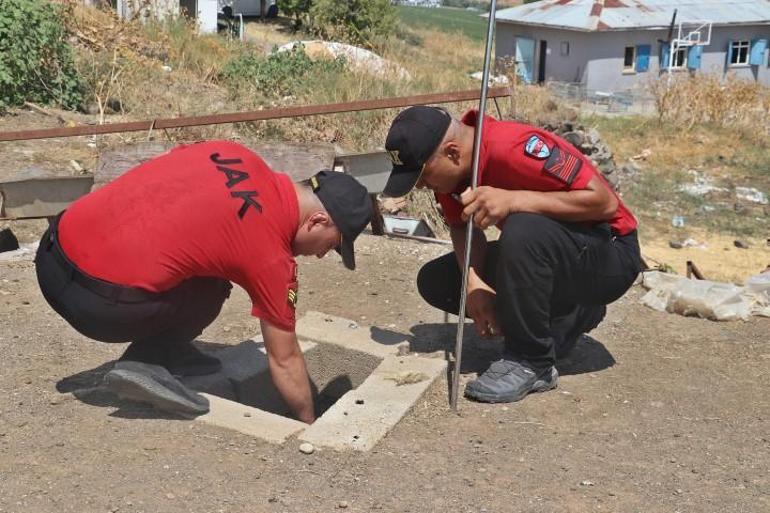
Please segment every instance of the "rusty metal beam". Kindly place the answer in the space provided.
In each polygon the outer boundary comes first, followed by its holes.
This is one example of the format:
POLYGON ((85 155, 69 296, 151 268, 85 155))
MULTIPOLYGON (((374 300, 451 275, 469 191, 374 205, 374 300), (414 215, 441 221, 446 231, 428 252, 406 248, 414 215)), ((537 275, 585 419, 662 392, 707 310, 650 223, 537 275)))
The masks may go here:
MULTIPOLYGON (((57 128, 0 132, 0 141, 13 141, 90 135, 175 128, 219 124, 244 122, 307 116, 392 108, 439 103, 450 103, 479 99, 480 90, 468 90, 445 93, 429 94, 339 103, 267 109, 263 110, 200 116, 170 118, 99 125, 85 125, 57 128)), ((489 89, 488 97, 503 97, 510 96, 510 90, 506 87, 489 89)))

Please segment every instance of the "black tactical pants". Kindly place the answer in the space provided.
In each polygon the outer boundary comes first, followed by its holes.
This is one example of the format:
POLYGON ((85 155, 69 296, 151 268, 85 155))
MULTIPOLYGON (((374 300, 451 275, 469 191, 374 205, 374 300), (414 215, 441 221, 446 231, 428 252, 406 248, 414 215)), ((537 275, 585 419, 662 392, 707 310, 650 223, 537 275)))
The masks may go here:
POLYGON ((51 307, 79 332, 87 337, 104 342, 135 342, 131 346, 140 352, 142 348, 157 349, 162 346, 170 350, 176 345, 190 343, 217 317, 232 287, 228 281, 209 277, 198 277, 189 279, 167 291, 156 293, 137 288, 120 286, 87 276, 72 263, 62 251, 57 238, 57 221, 54 221, 42 238, 36 257, 36 269, 39 285, 44 296, 51 307))
MULTIPOLYGON (((580 335, 596 326, 604 316, 606 305, 621 297, 633 283, 640 270, 640 254, 636 231, 616 238, 605 223, 591 228, 579 223, 560 222, 541 215, 519 213, 508 216, 504 223, 500 240, 489 243, 482 277, 497 293, 496 308, 509 356, 528 360, 537 367, 546 367, 554 364, 557 356, 562 356, 572 348, 580 335)), ((462 273, 453 252, 425 264, 419 272, 417 280, 419 292, 427 302, 437 308, 456 315, 459 310, 462 273)))

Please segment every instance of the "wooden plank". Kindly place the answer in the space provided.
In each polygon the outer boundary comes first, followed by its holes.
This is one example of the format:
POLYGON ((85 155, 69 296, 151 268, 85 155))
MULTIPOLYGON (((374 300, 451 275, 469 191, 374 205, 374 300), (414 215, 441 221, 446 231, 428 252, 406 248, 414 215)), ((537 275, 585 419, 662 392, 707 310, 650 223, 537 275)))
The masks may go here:
MULTIPOLYGON (((471 90, 380 99, 294 107, 277 108, 215 115, 170 118, 98 125, 85 125, 47 129, 0 132, 0 141, 28 140, 58 137, 68 137, 137 131, 143 131, 196 126, 266 120, 382 109, 441 103, 449 103, 475 100, 479 98, 481 92, 477 89, 471 90)), ((490 88, 487 95, 491 98, 510 96, 510 89, 506 87, 490 88)))
POLYGON ((90 191, 93 184, 93 177, 89 175, 71 177, 40 177, 10 181, 0 183, 0 196, 2 196, 2 210, 0 210, 0 216, 11 219, 24 218, 37 218, 54 216, 67 207, 71 202, 90 191))
MULTIPOLYGON (((272 141, 264 141, 257 143, 242 143, 262 158, 273 170, 287 174, 296 182, 306 179, 323 169, 333 169, 336 149, 329 143, 291 143, 272 141)), ((113 180, 134 167, 167 151, 177 144, 167 142, 157 142, 153 141, 122 146, 100 154, 94 175, 94 186, 97 188, 113 180)))

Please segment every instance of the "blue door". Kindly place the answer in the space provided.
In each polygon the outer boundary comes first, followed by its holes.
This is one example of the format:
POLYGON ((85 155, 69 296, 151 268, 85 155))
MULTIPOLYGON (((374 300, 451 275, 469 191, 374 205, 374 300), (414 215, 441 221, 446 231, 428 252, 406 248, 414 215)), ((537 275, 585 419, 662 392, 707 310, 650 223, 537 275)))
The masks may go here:
POLYGON ((515 57, 517 74, 525 84, 529 84, 533 82, 534 59, 535 51, 535 41, 529 38, 517 37, 516 40, 516 53, 515 57))

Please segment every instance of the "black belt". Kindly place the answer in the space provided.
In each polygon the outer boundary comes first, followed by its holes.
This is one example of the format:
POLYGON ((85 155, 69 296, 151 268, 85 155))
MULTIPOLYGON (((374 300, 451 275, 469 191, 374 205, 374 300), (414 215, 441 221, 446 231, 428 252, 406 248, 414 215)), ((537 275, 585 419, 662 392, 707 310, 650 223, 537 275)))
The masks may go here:
POLYGON ((52 255, 62 270, 69 274, 71 280, 89 291, 106 299, 116 302, 141 302, 151 300, 157 300, 162 293, 157 293, 133 287, 122 286, 94 278, 84 273, 73 263, 68 258, 60 246, 58 238, 58 223, 63 212, 52 220, 44 241, 47 246, 45 249, 52 255))

